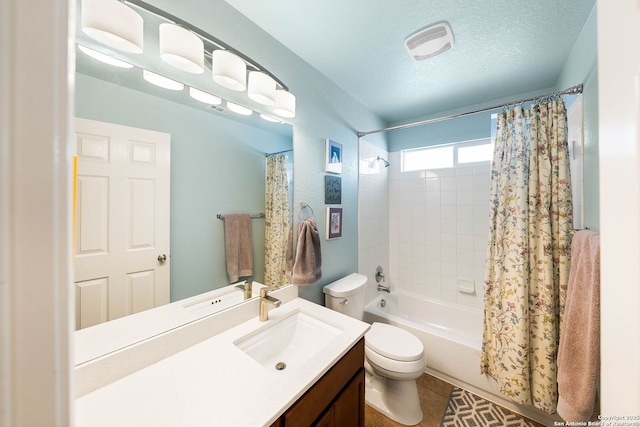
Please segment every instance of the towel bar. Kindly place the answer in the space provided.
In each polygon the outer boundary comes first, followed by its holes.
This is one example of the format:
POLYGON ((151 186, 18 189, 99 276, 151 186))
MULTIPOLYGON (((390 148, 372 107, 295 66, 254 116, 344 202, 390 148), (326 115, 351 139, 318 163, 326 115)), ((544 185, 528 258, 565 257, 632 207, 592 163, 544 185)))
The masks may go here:
MULTIPOLYGON (((250 214, 250 218, 254 219, 255 218, 265 218, 265 214, 263 213, 258 213, 254 214, 250 214)), ((216 217, 217 219, 224 220, 224 215, 222 214, 217 214, 216 217)))

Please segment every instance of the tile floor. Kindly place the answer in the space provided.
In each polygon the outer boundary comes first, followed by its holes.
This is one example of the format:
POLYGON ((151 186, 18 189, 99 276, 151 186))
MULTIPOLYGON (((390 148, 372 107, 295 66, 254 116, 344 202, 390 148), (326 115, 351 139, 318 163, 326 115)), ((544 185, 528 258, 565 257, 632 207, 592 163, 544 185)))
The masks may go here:
MULTIPOLYGON (((448 405, 449 398, 453 388, 451 384, 447 383, 428 374, 424 374, 416 380, 424 417, 422 421, 418 426, 423 427, 439 427, 443 416, 448 405)), ((368 405, 365 405, 365 427, 402 427, 403 425, 395 422, 384 416, 368 405)))
MULTIPOLYGON (((417 426, 424 427, 440 427, 441 422, 448 405, 450 395, 453 389, 452 385, 428 374, 424 374, 416 380, 419 395, 424 416, 423 421, 417 426)), ((365 405, 365 427, 403 427, 403 425, 395 422, 384 416, 368 405, 365 405)))

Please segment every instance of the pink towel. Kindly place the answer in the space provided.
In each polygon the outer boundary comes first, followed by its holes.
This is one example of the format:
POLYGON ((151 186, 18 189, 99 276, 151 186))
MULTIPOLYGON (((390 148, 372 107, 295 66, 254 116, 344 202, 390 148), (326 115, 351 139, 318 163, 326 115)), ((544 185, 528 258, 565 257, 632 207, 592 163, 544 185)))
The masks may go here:
POLYGON ((591 231, 578 231, 572 238, 571 267, 567 290, 566 302, 558 352, 558 390, 559 396, 557 412, 566 421, 589 421, 599 409, 597 399, 597 383, 599 376, 600 354, 600 239, 598 234, 591 231))
POLYGON ((240 277, 253 276, 252 265, 251 221, 249 214, 231 214, 224 216, 225 246, 227 272, 231 283, 237 282, 240 277))
POLYGON ((315 219, 311 218, 299 223, 299 235, 296 248, 295 261, 293 268, 292 283, 296 285, 306 285, 311 284, 320 279, 322 275, 321 266, 321 249, 319 232, 316 224, 315 219))

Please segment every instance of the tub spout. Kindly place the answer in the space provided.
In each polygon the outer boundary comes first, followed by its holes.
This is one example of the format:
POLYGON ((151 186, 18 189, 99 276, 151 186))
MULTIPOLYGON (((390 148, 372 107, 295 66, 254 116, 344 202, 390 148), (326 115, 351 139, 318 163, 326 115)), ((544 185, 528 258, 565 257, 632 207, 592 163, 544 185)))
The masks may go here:
POLYGON ((379 284, 377 286, 377 290, 380 291, 387 292, 385 293, 390 293, 390 286, 386 286, 379 284))

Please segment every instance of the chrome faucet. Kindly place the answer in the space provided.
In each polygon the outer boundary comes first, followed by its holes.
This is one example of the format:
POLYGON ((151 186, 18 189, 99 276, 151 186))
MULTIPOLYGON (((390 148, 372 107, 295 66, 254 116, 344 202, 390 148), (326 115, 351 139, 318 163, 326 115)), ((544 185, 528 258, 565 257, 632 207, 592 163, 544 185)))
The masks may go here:
POLYGON ((281 305, 281 301, 267 294, 274 289, 272 288, 265 287, 260 289, 260 295, 259 320, 262 322, 268 320, 268 305, 272 305, 277 308, 281 305))
POLYGON ((385 292, 390 293, 390 286, 386 286, 379 284, 377 286, 377 290, 385 292))
POLYGON ((376 267, 375 275, 375 279, 378 284, 377 285, 377 290, 379 291, 383 291, 389 293, 390 293, 390 286, 385 286, 379 283, 385 281, 385 277, 384 272, 381 266, 376 267))
POLYGON ((245 300, 250 299, 252 296, 252 285, 253 277, 248 277, 243 284, 236 285, 235 288, 236 289, 243 291, 244 297, 245 300))

